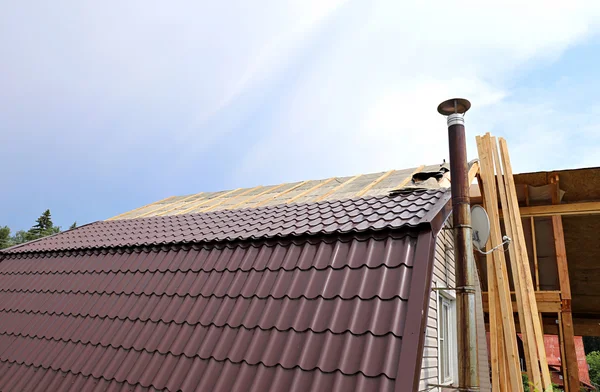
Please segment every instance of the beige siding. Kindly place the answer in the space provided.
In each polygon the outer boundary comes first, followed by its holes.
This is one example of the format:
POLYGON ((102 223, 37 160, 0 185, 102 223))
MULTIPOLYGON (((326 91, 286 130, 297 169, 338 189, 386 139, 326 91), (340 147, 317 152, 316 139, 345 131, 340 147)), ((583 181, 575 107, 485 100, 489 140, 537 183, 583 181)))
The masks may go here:
MULTIPOLYGON (((419 391, 437 391, 439 388, 432 387, 431 384, 439 384, 438 375, 438 345, 437 316, 438 292, 432 289, 429 303, 427 325, 419 387, 419 391)), ((455 269, 452 232, 450 228, 450 219, 438 236, 436 244, 432 287, 455 287, 455 269)), ((478 343, 480 367, 480 390, 484 392, 491 391, 487 346, 483 324, 483 314, 480 293, 477 299, 478 337, 478 343)), ((454 292, 449 290, 449 295, 453 298, 454 292)))
MULTIPOLYGON (((432 290, 430 296, 426 334, 424 348, 420 381, 419 387, 419 391, 434 391, 437 389, 431 387, 430 384, 439 384, 438 377, 438 349, 437 314, 438 292, 432 290)), ((454 287, 455 278, 454 275, 454 261, 452 231, 445 229, 438 234, 436 245, 432 287, 454 287)), ((450 224, 446 224, 447 229, 450 224)))

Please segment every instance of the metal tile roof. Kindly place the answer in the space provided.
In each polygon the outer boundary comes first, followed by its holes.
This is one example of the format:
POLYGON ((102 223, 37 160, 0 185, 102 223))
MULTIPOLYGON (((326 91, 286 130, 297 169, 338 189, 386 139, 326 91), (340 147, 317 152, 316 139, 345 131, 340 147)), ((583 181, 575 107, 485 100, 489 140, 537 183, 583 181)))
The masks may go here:
POLYGON ((200 213, 228 209, 251 208, 281 204, 300 203, 312 203, 322 201, 344 200, 350 198, 388 195, 392 190, 422 188, 437 189, 449 186, 449 167, 447 163, 433 165, 424 165, 414 168, 344 177, 333 177, 328 179, 307 181, 249 188, 240 188, 228 191, 210 192, 205 192, 184 196, 173 196, 119 215, 110 219, 129 219, 154 216, 165 216, 192 213, 200 213), (429 181, 423 181, 429 177, 429 181))
POLYGON ((0 390, 45 390, 68 391, 93 390, 244 391, 412 391, 418 377, 431 279, 434 241, 430 223, 446 213, 447 191, 421 191, 410 194, 304 205, 291 205, 205 214, 105 222, 99 222, 0 253, 0 390))
POLYGON ((436 190, 422 190, 398 194, 351 199, 298 204, 285 204, 256 208, 218 211, 205 213, 97 222, 44 239, 5 249, 3 253, 16 253, 42 251, 64 250, 187 243, 242 240, 249 239, 366 231, 371 230, 396 229, 407 226, 416 226, 430 221, 451 196, 446 188, 436 190))

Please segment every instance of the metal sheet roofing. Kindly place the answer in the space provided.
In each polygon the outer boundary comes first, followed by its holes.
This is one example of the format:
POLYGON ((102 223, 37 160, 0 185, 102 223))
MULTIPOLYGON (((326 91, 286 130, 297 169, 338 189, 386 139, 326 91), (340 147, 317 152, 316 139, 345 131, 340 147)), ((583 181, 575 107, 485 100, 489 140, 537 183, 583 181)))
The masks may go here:
POLYGON ((446 213, 448 192, 438 190, 341 202, 283 206, 195 215, 96 223, 0 253, 0 390, 66 391, 95 390, 272 391, 319 391, 412 390, 418 373, 433 259, 433 236, 430 224, 446 213))
POLYGON ((449 167, 447 163, 433 165, 424 165, 414 168, 344 177, 334 177, 327 179, 306 181, 267 186, 259 186, 252 188, 240 188, 228 191, 210 192, 205 192, 184 196, 173 196, 119 215, 110 219, 129 219, 154 216, 166 216, 193 213, 200 213, 227 209, 250 208, 283 204, 341 200, 358 197, 381 196, 386 195, 395 190, 420 188, 437 189, 449 186, 449 167))
POLYGON ((416 226, 430 221, 451 196, 447 190, 421 190, 400 194, 321 202, 317 203, 287 204, 256 208, 218 211, 200 214, 192 214, 110 221, 102 221, 91 224, 44 239, 5 249, 5 253, 102 248, 129 246, 160 245, 175 243, 191 243, 242 240, 250 239, 367 231, 372 230, 395 229, 407 226, 416 226))

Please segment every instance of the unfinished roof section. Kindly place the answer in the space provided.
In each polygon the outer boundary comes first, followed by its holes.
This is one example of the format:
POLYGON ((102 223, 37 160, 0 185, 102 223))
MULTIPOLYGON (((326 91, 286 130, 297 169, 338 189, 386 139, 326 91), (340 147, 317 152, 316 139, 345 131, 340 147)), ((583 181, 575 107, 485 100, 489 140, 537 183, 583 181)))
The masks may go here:
POLYGON ((436 189, 449 186, 448 178, 449 166, 445 163, 440 165, 424 165, 414 168, 344 177, 334 177, 327 179, 306 181, 267 186, 259 186, 252 188, 240 188, 228 191, 212 192, 203 192, 191 195, 171 197, 114 217, 109 220, 157 216, 166 216, 193 213, 198 213, 228 209, 251 208, 283 204, 340 200, 361 197, 385 195, 394 190, 403 189, 436 189))
POLYGON ((433 262, 434 236, 448 213, 449 191, 429 191, 305 205, 279 205, 254 210, 224 211, 195 215, 100 222, 0 253, 0 390, 63 391, 129 390, 208 391, 413 391, 420 361, 433 262))

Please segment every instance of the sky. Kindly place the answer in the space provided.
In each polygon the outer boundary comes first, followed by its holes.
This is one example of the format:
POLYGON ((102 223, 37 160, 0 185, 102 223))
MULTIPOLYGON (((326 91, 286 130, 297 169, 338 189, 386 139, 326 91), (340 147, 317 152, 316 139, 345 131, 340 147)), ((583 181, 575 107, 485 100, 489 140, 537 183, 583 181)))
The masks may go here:
POLYGON ((425 1, 418 2, 341 0, 165 1, 142 0, 89 2, 61 0, 52 2, 22 0, 0 4, 0 157, 3 166, 0 190, 0 223, 15 230, 28 229, 45 209, 50 209, 55 223, 66 228, 74 221, 82 224, 105 219, 169 196, 390 170, 438 163, 448 158, 446 120, 435 111, 438 103, 452 97, 467 97, 473 104, 466 116, 469 158, 476 158, 475 136, 488 132, 507 139, 515 172, 600 166, 600 1, 559 1, 451 2, 425 1))

